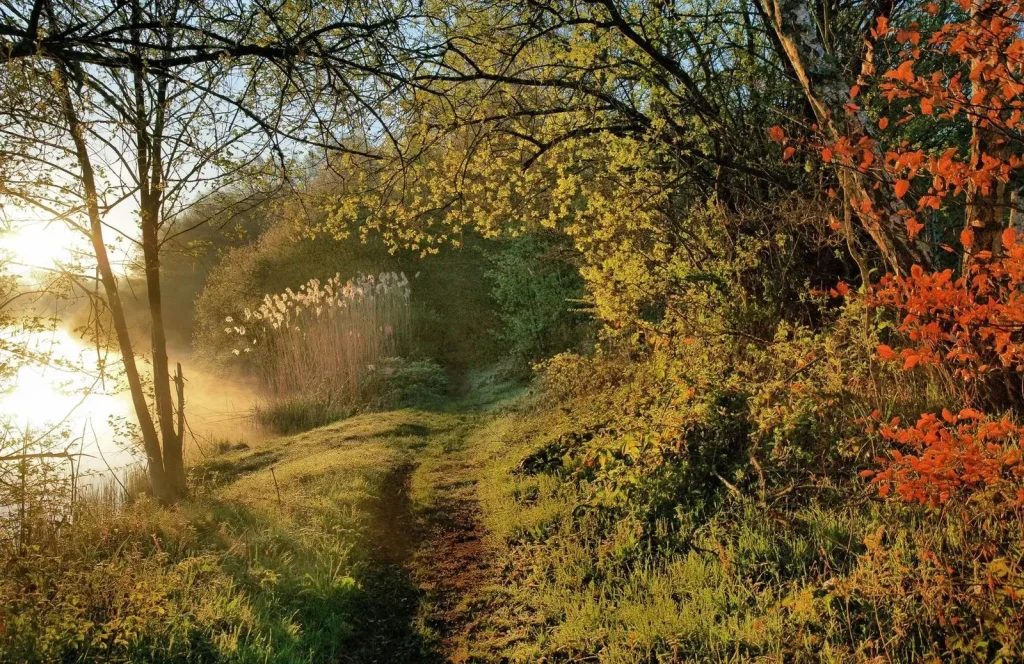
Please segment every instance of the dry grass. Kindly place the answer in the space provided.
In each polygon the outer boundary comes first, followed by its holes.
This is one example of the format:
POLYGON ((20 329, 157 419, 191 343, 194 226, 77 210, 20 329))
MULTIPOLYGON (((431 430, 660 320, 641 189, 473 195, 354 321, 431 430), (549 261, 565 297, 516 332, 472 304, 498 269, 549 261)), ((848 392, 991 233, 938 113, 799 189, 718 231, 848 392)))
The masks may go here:
POLYGON ((192 496, 173 511, 143 498, 114 511, 95 508, 70 524, 52 546, 28 549, 0 572, 0 661, 251 662, 442 662, 438 642, 417 618, 422 594, 406 567, 417 541, 418 506, 406 489, 419 459, 441 453, 467 432, 474 420, 460 415, 407 410, 362 416, 296 436, 271 439, 251 448, 231 448, 194 470, 192 496))

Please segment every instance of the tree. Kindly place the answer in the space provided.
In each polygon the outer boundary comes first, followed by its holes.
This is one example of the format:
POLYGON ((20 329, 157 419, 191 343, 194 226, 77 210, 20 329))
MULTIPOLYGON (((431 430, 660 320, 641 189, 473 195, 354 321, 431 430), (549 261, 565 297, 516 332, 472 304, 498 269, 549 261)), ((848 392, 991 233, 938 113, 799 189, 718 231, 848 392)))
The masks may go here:
MULTIPOLYGON (((865 303, 894 315, 900 350, 881 344, 876 351, 882 361, 900 363, 906 372, 928 365, 950 376, 958 396, 969 406, 959 412, 924 413, 912 427, 895 420, 880 426, 881 435, 896 446, 880 472, 867 471, 884 495, 893 489, 906 500, 942 504, 958 494, 992 489, 1017 504, 1024 499, 1024 473, 1018 445, 1024 432, 1009 415, 1019 415, 1024 398, 1020 375, 1024 370, 1024 245, 1015 224, 1020 212, 1015 194, 1024 164, 1024 136, 1021 123, 1024 102, 1024 40, 1020 37, 1024 6, 1015 2, 961 2, 958 19, 926 27, 914 18, 897 27, 881 16, 872 32, 878 43, 891 49, 890 69, 862 76, 868 100, 881 107, 881 117, 869 132, 859 120, 837 137, 828 128, 812 138, 814 148, 852 178, 875 183, 872 188, 901 203, 905 237, 910 243, 927 236, 949 239, 940 245, 953 259, 949 268, 915 263, 905 272, 890 273, 866 287, 865 303), (923 127, 929 143, 908 140, 907 133, 915 124, 923 127)), ((863 219, 885 215, 863 199, 858 205, 863 219)), ((928 5, 923 16, 939 14, 938 5, 928 5)), ((864 113, 852 106, 845 115, 859 117, 864 113)))
MULTIPOLYGON (((765 219, 763 202, 801 191, 815 198, 824 173, 811 167, 804 174, 779 163, 764 128, 781 117, 800 122, 808 112, 803 94, 755 6, 749 2, 570 2, 504 0, 495 3, 447 2, 428 25, 428 36, 446 46, 414 72, 407 106, 410 117, 398 143, 365 164, 362 192, 340 192, 329 228, 343 234, 359 223, 380 231, 392 243, 429 253, 445 242, 459 243, 461 234, 470 228, 488 235, 553 228, 570 236, 584 259, 582 269, 603 319, 644 326, 672 308, 665 303, 696 283, 713 284, 703 267, 745 250, 751 239, 765 240, 773 224, 788 224, 788 219, 765 219)), ((823 259, 816 241, 799 238, 809 264, 823 259)))
POLYGON ((275 176, 285 172, 296 147, 361 151, 348 137, 354 133, 372 141, 373 130, 386 131, 386 103, 395 90, 383 81, 400 69, 394 56, 404 48, 400 24, 411 14, 386 3, 360 6, 289 3, 254 7, 233 3, 135 2, 58 3, 42 0, 26 5, 6 5, 0 13, 7 80, 13 91, 0 114, 4 137, 2 193, 9 200, 32 206, 88 235, 104 299, 112 318, 146 454, 151 487, 160 500, 170 503, 186 494, 182 446, 184 409, 181 371, 174 377, 178 397, 175 405, 162 304, 161 250, 196 226, 194 218, 184 227, 185 211, 257 169, 271 166, 275 176), (114 230, 105 218, 118 204, 136 207, 139 233, 124 236, 140 250, 151 322, 154 420, 150 412, 105 235, 114 230))

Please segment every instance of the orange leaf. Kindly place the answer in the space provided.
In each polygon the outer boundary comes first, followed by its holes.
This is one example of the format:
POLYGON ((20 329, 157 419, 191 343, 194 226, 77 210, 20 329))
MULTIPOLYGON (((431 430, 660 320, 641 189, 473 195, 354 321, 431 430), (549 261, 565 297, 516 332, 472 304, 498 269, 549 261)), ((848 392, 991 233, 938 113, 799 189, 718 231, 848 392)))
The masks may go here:
POLYGON ((894 188, 896 197, 900 199, 906 194, 910 187, 909 181, 905 179, 901 179, 896 182, 894 188))
POLYGON ((832 150, 828 148, 824 148, 822 151, 822 158, 824 162, 828 163, 832 161, 832 157, 833 155, 832 150))
POLYGON ((783 160, 788 161, 793 155, 796 151, 794 147, 790 146, 786 147, 783 153, 783 160))
POLYGON ((919 363, 921 358, 919 354, 910 354, 906 356, 905 361, 903 368, 905 371, 911 369, 919 363))
POLYGON ((973 246, 974 242, 974 234, 972 230, 968 229, 965 229, 961 232, 960 237, 961 243, 965 249, 969 249, 973 246))
POLYGON ((905 60, 896 70, 891 70, 884 75, 884 77, 901 81, 907 83, 912 83, 914 80, 913 66, 915 61, 911 60, 905 60))
POLYGON ((887 361, 892 360, 896 358, 896 354, 890 346, 882 344, 882 345, 877 346, 876 351, 880 359, 887 361))
POLYGON ((878 125, 879 129, 884 130, 888 127, 889 123, 889 119, 885 117, 883 117, 878 121, 878 125))
POLYGON ((776 125, 777 126, 772 126, 769 130, 769 134, 772 140, 779 143, 783 142, 785 139, 785 132, 780 126, 776 125))
POLYGON ((919 233, 925 226, 913 218, 908 218, 906 222, 906 226, 908 234, 909 239, 914 240, 919 233))

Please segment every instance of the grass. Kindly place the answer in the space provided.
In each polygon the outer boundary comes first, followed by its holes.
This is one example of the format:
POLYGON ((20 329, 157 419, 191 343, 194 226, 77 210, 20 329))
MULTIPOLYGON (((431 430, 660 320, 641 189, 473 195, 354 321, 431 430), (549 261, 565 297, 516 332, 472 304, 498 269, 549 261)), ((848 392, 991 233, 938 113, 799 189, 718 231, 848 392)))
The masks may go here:
MULTIPOLYGON (((445 395, 449 387, 449 380, 443 369, 431 360, 410 360, 395 357, 385 358, 369 368, 363 375, 359 394, 340 397, 332 391, 309 392, 275 397, 255 408, 253 415, 260 424, 277 433, 290 434, 306 431, 345 419, 359 412, 392 410, 403 407, 444 408, 448 400, 445 395)), ((462 399, 460 407, 470 407, 469 401, 462 399)))
POLYGON ((0 584, 0 661, 172 661, 313 662, 433 661, 439 658, 428 632, 416 626, 422 592, 412 581, 406 565, 412 555, 414 511, 407 489, 418 458, 441 450, 466 429, 468 419, 460 414, 403 411, 362 416, 300 435, 275 439, 252 449, 228 450, 197 470, 195 497, 174 510, 164 510, 143 499, 116 513, 99 509, 79 519, 61 552, 36 551, 7 569, 0 584))
POLYGON ((270 440, 253 448, 227 448, 196 471, 196 497, 174 510, 162 510, 142 499, 116 514, 101 511, 82 519, 62 556, 40 554, 21 571, 4 576, 0 660, 62 660, 294 662, 573 661, 598 654, 607 662, 655 661, 670 654, 704 653, 709 661, 733 661, 762 651, 779 638, 781 626, 764 610, 775 598, 726 573, 717 557, 669 556, 633 567, 619 565, 636 545, 627 522, 608 537, 597 524, 575 515, 576 498, 552 474, 521 472, 521 459, 551 442, 571 421, 563 411, 524 412, 505 408, 519 393, 482 381, 468 399, 438 411, 406 410, 362 415, 298 435, 270 440))
POLYGON ((313 279, 299 287, 298 293, 288 289, 283 293, 265 296, 263 303, 254 311, 246 309, 243 321, 237 322, 230 316, 226 318, 225 334, 237 336, 241 348, 232 349, 236 355, 253 354, 250 364, 256 367, 266 389, 276 398, 286 398, 298 394, 330 394, 337 400, 358 400, 365 371, 382 360, 398 355, 407 345, 410 334, 410 291, 407 277, 394 273, 383 273, 377 277, 364 275, 355 281, 342 282, 340 274, 326 280, 322 287, 319 279, 313 279))
MULTIPOLYGON (((642 538, 643 528, 630 517, 587 509, 578 486, 542 453, 578 424, 572 411, 517 400, 522 392, 475 378, 466 399, 438 404, 434 410, 411 409, 359 415, 306 433, 274 439, 250 448, 228 448, 197 470, 195 498, 171 511, 140 499, 116 514, 100 510, 79 519, 61 552, 36 551, 11 564, 0 577, 0 661, 257 662, 647 662, 856 661, 859 656, 843 644, 907 654, 928 649, 913 636, 880 642, 871 610, 913 611, 913 597, 870 599, 857 579, 891 560, 878 551, 866 556, 863 544, 882 522, 876 507, 809 505, 795 507, 783 524, 737 499, 686 536, 665 526, 651 542, 642 538)), ((892 564, 911 559, 901 538, 892 539, 892 564)))
POLYGON ((353 414, 354 407, 350 404, 338 404, 331 399, 308 395, 300 395, 286 399, 276 399, 262 406, 258 406, 253 409, 253 415, 257 422, 273 431, 286 435, 309 430, 342 420, 353 414))
POLYGON ((616 664, 659 662, 762 662, 795 661, 840 662, 872 660, 871 652, 891 653, 888 661, 916 661, 943 645, 923 640, 913 616, 918 609, 914 595, 889 589, 883 579, 899 571, 918 579, 912 541, 923 532, 908 522, 901 532, 892 531, 887 549, 866 550, 866 542, 899 522, 884 503, 794 505, 784 517, 767 518, 760 505, 730 498, 716 515, 687 532, 666 523, 655 524, 655 537, 645 538, 651 527, 615 511, 588 508, 588 496, 556 467, 525 468, 523 462, 576 428, 572 411, 542 406, 484 418, 450 455, 433 459, 443 480, 424 481, 434 496, 454 493, 453 487, 471 486, 490 570, 460 601, 464 614, 456 621, 465 627, 447 641, 447 652, 462 653, 461 662, 561 662, 598 661, 616 664), (891 615, 904 621, 903 636, 880 627, 891 615))
POLYGON ((568 414, 547 410, 531 414, 519 412, 491 418, 466 439, 463 481, 473 481, 490 550, 500 552, 496 565, 502 573, 476 591, 477 622, 460 645, 471 661, 597 661, 620 663, 667 661, 746 661, 771 654, 772 644, 783 642, 781 622, 770 615, 776 599, 771 590, 746 584, 741 576, 730 573, 717 555, 639 555, 635 529, 628 521, 622 521, 608 534, 606 524, 578 510, 579 502, 568 484, 548 473, 522 473, 520 461, 571 428, 568 414))

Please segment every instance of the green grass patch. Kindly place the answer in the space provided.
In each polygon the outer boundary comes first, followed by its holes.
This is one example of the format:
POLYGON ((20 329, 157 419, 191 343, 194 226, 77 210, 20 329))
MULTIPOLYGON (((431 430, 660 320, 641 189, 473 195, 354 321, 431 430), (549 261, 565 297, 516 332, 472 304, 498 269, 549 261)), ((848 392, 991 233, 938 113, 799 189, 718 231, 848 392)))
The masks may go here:
POLYGON ((174 509, 162 509, 144 498, 116 513, 98 508, 84 514, 71 529, 60 551, 34 550, 11 563, 0 577, 0 661, 249 662, 378 662, 388 652, 387 661, 439 661, 433 645, 416 627, 421 592, 408 577, 403 558, 411 554, 411 504, 401 495, 414 459, 436 437, 445 438, 464 423, 458 416, 403 411, 360 416, 303 434, 269 441, 255 448, 228 450, 194 473, 197 483, 193 498, 174 509))
POLYGON ((299 395, 292 397, 279 399, 253 408, 253 415, 257 422, 275 432, 286 435, 311 430, 349 417, 354 414, 356 409, 350 404, 341 404, 315 396, 299 395))

